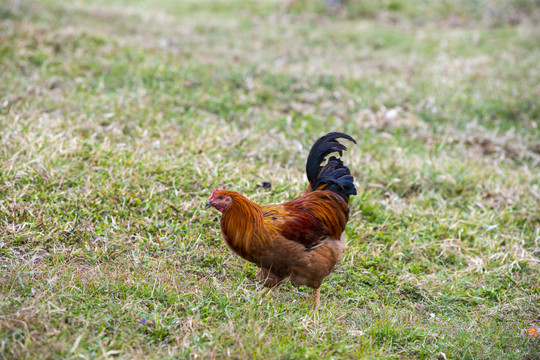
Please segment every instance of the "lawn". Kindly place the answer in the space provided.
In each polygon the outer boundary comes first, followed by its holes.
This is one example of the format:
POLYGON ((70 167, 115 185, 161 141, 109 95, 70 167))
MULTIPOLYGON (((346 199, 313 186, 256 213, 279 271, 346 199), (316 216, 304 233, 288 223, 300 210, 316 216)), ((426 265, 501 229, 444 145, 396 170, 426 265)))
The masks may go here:
POLYGON ((318 0, 275 1, 83 0, 9 0, 0 2, 0 359, 166 359, 170 358, 339 359, 540 359, 540 341, 521 335, 520 330, 540 325, 540 5, 537 0, 434 1, 420 0, 349 1, 343 8, 328 9, 318 0), (342 157, 356 179, 358 195, 351 199, 345 258, 322 285, 320 310, 311 310, 311 289, 284 284, 263 298, 255 276, 257 268, 232 253, 221 239, 218 212, 203 208, 215 187, 238 191, 259 204, 285 202, 296 197, 308 186, 303 167, 313 141, 330 131, 343 131, 357 140, 342 157), (270 181, 270 191, 257 185, 270 181))

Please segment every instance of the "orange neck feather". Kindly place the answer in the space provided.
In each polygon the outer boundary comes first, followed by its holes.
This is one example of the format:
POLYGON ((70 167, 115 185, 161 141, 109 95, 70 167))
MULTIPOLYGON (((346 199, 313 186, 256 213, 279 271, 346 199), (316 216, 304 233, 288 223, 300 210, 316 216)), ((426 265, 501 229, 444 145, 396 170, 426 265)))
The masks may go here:
POLYGON ((234 201, 224 213, 221 220, 221 228, 225 239, 231 249, 247 260, 252 261, 250 254, 253 254, 253 250, 254 240, 260 237, 263 227, 263 219, 262 210, 260 206, 237 193, 233 192, 226 192, 234 201))

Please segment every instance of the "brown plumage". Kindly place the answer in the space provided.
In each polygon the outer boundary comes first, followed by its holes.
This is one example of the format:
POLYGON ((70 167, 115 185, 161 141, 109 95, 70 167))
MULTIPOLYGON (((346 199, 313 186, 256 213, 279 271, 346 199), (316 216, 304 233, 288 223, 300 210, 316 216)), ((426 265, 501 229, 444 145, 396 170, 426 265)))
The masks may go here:
POLYGON ((286 203, 261 206, 249 200, 239 193, 225 190, 215 190, 206 207, 212 206, 222 212, 221 229, 225 240, 231 249, 243 258, 261 267, 257 277, 266 287, 273 288, 288 278, 294 285, 305 285, 314 289, 314 304, 317 308, 319 301, 319 288, 324 278, 328 276, 342 256, 345 244, 341 237, 348 220, 349 210, 348 206, 349 196, 357 194, 349 170, 338 158, 331 156, 325 166, 320 165, 330 153, 338 152, 341 156, 346 147, 335 140, 342 137, 354 142, 354 138, 342 133, 330 133, 316 141, 310 152, 306 165, 309 186, 300 197, 286 203))

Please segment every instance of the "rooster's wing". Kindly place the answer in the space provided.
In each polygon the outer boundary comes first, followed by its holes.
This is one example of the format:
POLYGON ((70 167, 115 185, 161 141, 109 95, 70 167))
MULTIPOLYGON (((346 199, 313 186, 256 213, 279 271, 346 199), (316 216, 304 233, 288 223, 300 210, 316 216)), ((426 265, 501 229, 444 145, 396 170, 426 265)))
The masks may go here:
POLYGON ((339 239, 344 229, 348 219, 348 204, 340 197, 330 191, 315 191, 286 203, 265 206, 262 208, 264 225, 265 229, 269 232, 280 236, 285 239, 299 243, 306 247, 307 251, 316 246, 327 238, 339 239))

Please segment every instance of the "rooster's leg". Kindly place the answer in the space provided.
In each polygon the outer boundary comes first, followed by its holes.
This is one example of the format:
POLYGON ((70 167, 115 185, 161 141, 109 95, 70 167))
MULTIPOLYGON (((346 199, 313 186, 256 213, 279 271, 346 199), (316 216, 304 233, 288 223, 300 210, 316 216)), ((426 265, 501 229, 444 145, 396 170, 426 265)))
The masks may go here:
POLYGON ((318 309, 320 301, 320 288, 316 288, 318 289, 314 289, 313 298, 313 303, 314 309, 318 309))

